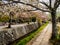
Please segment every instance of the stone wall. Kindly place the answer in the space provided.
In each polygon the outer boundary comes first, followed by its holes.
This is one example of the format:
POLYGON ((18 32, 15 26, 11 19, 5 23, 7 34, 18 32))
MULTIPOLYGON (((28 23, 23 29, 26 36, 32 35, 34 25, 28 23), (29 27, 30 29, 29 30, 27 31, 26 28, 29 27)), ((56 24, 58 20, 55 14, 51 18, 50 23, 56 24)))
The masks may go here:
POLYGON ((1 29, 0 34, 0 45, 7 45, 8 43, 13 41, 21 37, 22 36, 23 36, 28 33, 38 28, 38 23, 36 22, 34 23, 28 24, 20 26, 16 26, 9 29, 5 28, 7 29, 1 29))

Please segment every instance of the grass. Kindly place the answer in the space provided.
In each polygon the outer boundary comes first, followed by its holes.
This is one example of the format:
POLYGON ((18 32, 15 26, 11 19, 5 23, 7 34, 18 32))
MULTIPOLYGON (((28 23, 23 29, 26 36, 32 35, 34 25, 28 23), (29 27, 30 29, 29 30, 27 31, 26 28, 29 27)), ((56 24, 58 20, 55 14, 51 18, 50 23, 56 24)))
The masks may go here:
POLYGON ((15 45, 26 45, 27 41, 28 42, 33 38, 40 32, 46 27, 48 23, 45 24, 40 27, 40 28, 33 32, 28 35, 28 36, 21 40, 18 40, 20 41, 14 44, 15 45))

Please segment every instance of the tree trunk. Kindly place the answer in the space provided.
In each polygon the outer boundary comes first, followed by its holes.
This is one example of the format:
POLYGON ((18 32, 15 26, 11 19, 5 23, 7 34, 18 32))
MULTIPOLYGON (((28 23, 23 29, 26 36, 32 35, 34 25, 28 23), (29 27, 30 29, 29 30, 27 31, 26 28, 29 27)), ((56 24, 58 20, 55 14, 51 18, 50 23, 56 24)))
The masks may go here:
POLYGON ((12 18, 11 20, 12 16, 10 15, 9 23, 8 28, 11 28, 11 24, 12 18))
POLYGON ((52 35, 51 39, 54 39, 55 38, 57 34, 57 30, 56 21, 56 11, 52 11, 51 13, 52 21, 52 35))
POLYGON ((9 19, 9 23, 8 28, 11 28, 11 19, 9 19))

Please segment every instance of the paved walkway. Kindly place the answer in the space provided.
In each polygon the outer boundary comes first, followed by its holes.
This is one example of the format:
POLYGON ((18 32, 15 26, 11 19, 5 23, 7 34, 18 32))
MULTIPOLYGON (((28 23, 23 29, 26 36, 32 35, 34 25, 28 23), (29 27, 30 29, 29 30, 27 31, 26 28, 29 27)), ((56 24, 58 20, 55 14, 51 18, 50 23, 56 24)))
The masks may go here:
POLYGON ((32 39, 33 41, 28 42, 27 45, 51 45, 49 41, 50 37, 51 37, 52 29, 52 25, 53 24, 49 23, 44 30, 40 33, 39 33, 37 37, 34 38, 36 39, 32 39))

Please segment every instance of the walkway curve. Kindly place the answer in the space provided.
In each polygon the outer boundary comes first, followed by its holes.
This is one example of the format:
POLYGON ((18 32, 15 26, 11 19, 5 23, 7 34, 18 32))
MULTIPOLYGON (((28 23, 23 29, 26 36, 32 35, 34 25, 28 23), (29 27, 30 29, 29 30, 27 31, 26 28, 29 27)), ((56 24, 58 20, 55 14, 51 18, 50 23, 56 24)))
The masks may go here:
POLYGON ((37 36, 35 40, 32 42, 28 42, 27 45, 51 45, 49 42, 50 36, 51 38, 52 30, 52 24, 50 22, 43 30, 40 34, 39 32, 39 36, 37 36))

